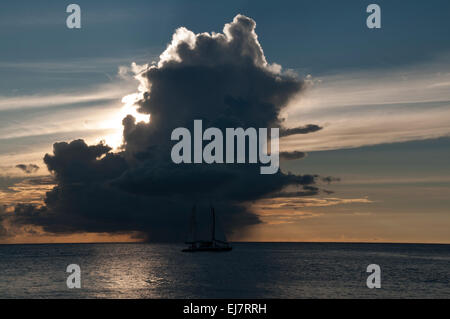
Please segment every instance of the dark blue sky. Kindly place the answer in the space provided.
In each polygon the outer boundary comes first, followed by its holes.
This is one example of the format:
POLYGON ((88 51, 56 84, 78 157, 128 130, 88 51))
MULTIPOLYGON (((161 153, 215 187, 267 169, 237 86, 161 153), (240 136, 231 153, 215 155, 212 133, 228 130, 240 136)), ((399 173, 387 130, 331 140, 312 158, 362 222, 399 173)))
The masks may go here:
POLYGON ((2 43, 0 61, 24 61, 61 60, 83 57, 116 57, 131 56, 153 50, 157 52, 166 45, 174 29, 182 25, 196 32, 218 31, 238 13, 248 15, 257 21, 260 40, 269 59, 291 68, 303 68, 315 73, 344 68, 388 67, 423 60, 450 48, 449 33, 450 2, 444 0, 422 1, 377 1, 382 10, 382 30, 369 30, 365 25, 367 5, 373 2, 357 0, 343 1, 144 1, 76 1, 82 8, 82 29, 71 33, 65 27, 65 7, 68 3, 61 1, 19 1, 3 1, 0 5, 0 39, 2 43))

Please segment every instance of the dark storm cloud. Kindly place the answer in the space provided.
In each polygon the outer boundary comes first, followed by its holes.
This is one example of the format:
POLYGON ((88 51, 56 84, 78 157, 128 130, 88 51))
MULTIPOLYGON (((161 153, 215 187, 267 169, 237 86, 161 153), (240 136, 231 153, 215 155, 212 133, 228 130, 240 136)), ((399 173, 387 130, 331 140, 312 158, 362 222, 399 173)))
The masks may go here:
POLYGON ((283 137, 292 135, 303 134, 307 134, 316 132, 322 129, 323 128, 319 126, 314 124, 308 124, 310 125, 302 126, 303 127, 289 128, 280 130, 280 137, 283 137))
POLYGON ((34 164, 29 164, 27 165, 23 164, 19 164, 15 166, 24 172, 28 174, 34 173, 38 171, 39 170, 39 166, 34 164))
POLYGON ((124 158, 118 154, 111 153, 111 148, 103 143, 89 146, 82 140, 75 140, 69 143, 63 142, 54 144, 53 149, 53 155, 46 154, 44 158, 44 162, 47 166, 49 171, 53 172, 57 182, 64 184, 89 183, 100 182, 114 178, 118 176, 127 169, 128 166, 124 158))
POLYGON ((324 182, 329 184, 333 182, 338 182, 342 179, 336 177, 330 176, 325 176, 327 177, 323 177, 320 179, 324 182))
POLYGON ((264 197, 265 198, 294 198, 318 195, 320 191, 318 188, 314 187, 309 188, 309 189, 305 187, 303 191, 299 191, 287 192, 289 191, 283 192, 279 192, 270 194, 264 197))
POLYGON ((279 157, 280 155, 280 159, 287 160, 295 160, 304 158, 308 155, 306 153, 298 151, 293 151, 291 152, 280 152, 279 157))
MULTIPOLYGON (((16 223, 42 225, 44 230, 55 233, 90 232, 116 232, 139 231, 146 234, 149 240, 182 240, 184 235, 189 212, 194 203, 212 202, 220 214, 227 230, 236 231, 260 221, 255 212, 250 211, 248 203, 282 191, 286 186, 295 185, 305 190, 297 194, 317 194, 314 185, 318 176, 285 174, 281 172, 271 175, 260 175, 259 164, 176 165, 171 161, 170 152, 172 146, 171 133, 177 126, 192 129, 194 119, 202 119, 204 128, 212 126, 223 129, 230 127, 282 127, 279 114, 292 97, 303 91, 304 83, 300 80, 282 72, 280 66, 267 62, 255 32, 255 21, 240 14, 218 34, 195 34, 184 28, 177 29, 167 50, 161 55, 159 63, 147 68, 138 76, 144 89, 137 104, 141 113, 151 114, 151 123, 138 122, 130 115, 123 119, 124 144, 120 153, 112 153, 110 147, 100 144, 88 146, 82 139, 68 143, 55 143, 52 155, 47 154, 43 160, 55 177, 57 186, 47 194, 44 206, 40 208, 24 205, 16 207, 16 223)), ((282 129, 284 135, 311 133, 321 128, 310 125, 304 128, 282 129)), ((299 159, 302 152, 291 154, 299 159)))

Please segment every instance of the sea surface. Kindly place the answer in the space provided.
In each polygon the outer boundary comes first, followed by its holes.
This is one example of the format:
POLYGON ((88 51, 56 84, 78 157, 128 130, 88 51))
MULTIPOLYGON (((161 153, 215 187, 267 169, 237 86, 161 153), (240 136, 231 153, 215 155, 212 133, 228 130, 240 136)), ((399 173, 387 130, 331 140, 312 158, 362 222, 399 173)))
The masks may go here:
POLYGON ((382 244, 299 243, 235 243, 233 251, 225 253, 181 253, 183 246, 174 244, 60 244, 38 245, 0 245, 0 298, 450 298, 450 245, 382 244), (66 268, 69 264, 78 264, 81 269, 81 289, 68 289, 66 283, 67 277, 66 268), (365 270, 369 264, 378 264, 381 268, 381 289, 368 289, 365 282, 370 274, 365 270))

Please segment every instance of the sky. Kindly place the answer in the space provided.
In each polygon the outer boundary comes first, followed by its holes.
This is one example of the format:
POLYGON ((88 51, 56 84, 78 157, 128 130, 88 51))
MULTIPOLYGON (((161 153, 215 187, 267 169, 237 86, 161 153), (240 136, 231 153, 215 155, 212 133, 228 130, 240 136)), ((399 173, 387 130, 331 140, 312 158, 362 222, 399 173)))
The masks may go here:
MULTIPOLYGON (((160 211, 190 211, 190 202, 183 198, 186 208, 172 203, 187 194, 189 185, 179 191, 168 186, 171 169, 154 158, 142 159, 140 154, 155 144, 147 140, 162 138, 164 131, 181 122, 197 112, 194 103, 217 103, 207 91, 246 95, 230 82, 218 80, 213 89, 195 73, 189 73, 189 67, 212 67, 210 75, 227 74, 244 88, 250 85, 240 70, 247 67, 253 84, 268 83, 268 92, 259 91, 258 99, 272 100, 281 95, 283 107, 277 115, 284 127, 293 128, 313 124, 321 127, 320 131, 287 136, 281 140, 281 152, 303 152, 305 157, 280 163, 283 174, 279 179, 261 180, 246 168, 239 177, 217 190, 218 210, 229 223, 229 239, 247 241, 322 241, 450 243, 450 170, 448 162, 450 155, 450 3, 446 1, 376 1, 381 8, 382 29, 367 29, 366 24, 368 1, 135 1, 77 1, 81 8, 82 29, 68 29, 65 24, 67 3, 60 1, 3 1, 0 8, 0 243, 167 240, 175 238, 170 229, 182 232, 184 215, 160 211), (224 24, 231 23, 239 13, 256 21, 256 39, 251 32, 244 44, 255 50, 252 65, 233 57, 234 49, 220 44, 221 53, 192 49, 201 58, 186 55, 174 72, 161 62, 168 46, 178 47, 171 39, 177 28, 184 27, 195 37, 204 32, 223 33, 224 24), (279 65, 281 74, 286 87, 278 87, 257 71, 279 65), (135 94, 146 90, 154 96, 137 111, 135 94), (147 64, 157 68, 145 75, 154 89, 134 77, 147 64), (163 118, 159 134, 151 129, 152 122, 139 126, 139 120, 148 122, 154 110, 154 119, 163 118), (120 149, 124 127, 122 121, 130 113, 137 122, 125 124, 127 148, 120 149), (253 195, 244 187, 249 180, 265 186, 253 195), (108 211, 108 205, 120 207, 122 212, 108 211), (152 206, 156 210, 147 216, 144 207, 152 206), (111 150, 100 147, 100 140, 111 146, 111 150), (242 198, 233 193, 231 189, 242 190, 242 198), (223 61, 228 68, 220 69, 217 61, 223 61), (108 199, 113 195, 121 200, 116 203, 108 199), (87 198, 85 206, 73 204, 87 198), (76 185, 82 185, 83 193, 75 191, 76 185), (312 183, 305 177, 317 175, 312 183), (293 175, 298 186, 290 184, 293 175), (81 139, 86 143, 69 143, 81 139)), ((243 124, 276 123, 277 119, 260 109, 251 109, 241 119, 243 124)), ((210 179, 230 173, 228 169, 205 173, 210 179)), ((209 180, 197 179, 193 188, 204 195, 201 185, 209 180)), ((235 24, 244 29, 247 19, 235 24)), ((187 171, 194 180, 198 171, 187 171)), ((205 107, 200 114, 211 116, 205 107)))

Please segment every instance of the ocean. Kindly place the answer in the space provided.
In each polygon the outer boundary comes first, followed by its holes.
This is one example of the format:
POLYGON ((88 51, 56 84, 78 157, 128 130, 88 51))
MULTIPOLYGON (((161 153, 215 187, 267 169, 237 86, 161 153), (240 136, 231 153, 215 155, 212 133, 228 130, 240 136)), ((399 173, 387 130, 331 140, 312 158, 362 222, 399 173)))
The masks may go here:
POLYGON ((183 245, 169 244, 59 244, 37 245, 0 245, 0 298, 290 298, 450 298, 450 245, 394 244, 296 243, 234 243, 232 252, 220 253, 181 253, 183 245), (366 267, 371 264, 378 264, 381 269, 381 289, 369 289, 366 285, 367 276, 366 267), (81 270, 81 288, 68 289, 65 282, 70 274, 65 271, 69 264, 78 264, 81 270))

